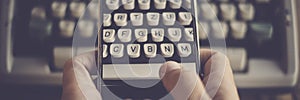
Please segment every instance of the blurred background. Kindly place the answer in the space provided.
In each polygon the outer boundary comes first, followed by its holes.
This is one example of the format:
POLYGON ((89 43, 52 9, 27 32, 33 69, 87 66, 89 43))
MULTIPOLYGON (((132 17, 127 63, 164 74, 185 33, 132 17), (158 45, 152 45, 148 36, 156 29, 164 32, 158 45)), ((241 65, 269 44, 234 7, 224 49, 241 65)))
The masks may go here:
MULTIPOLYGON (((201 24, 199 33, 202 48, 207 48, 210 44, 207 37, 211 37, 215 41, 220 41, 225 39, 227 54, 230 60, 240 95, 242 100, 300 100, 299 67, 299 52, 298 47, 300 43, 298 39, 298 35, 300 10, 300 1, 294 0, 208 0, 208 2, 200 2, 198 9, 201 24), (221 23, 212 22, 208 21, 212 16, 207 16, 207 5, 216 14, 221 23), (221 32, 216 32, 218 25, 221 25, 224 35, 216 34, 221 32)), ((3 100, 55 100, 60 99, 62 91, 62 86, 61 88, 63 64, 68 58, 72 57, 72 40, 75 35, 85 40, 94 39, 97 34, 96 16, 95 9, 97 9, 96 0, 0 0, 0 64, 0 99, 3 100), (89 17, 88 19, 80 18, 82 14, 89 17)), ((81 52, 93 50, 93 46, 85 46, 81 49, 73 52, 81 52)))

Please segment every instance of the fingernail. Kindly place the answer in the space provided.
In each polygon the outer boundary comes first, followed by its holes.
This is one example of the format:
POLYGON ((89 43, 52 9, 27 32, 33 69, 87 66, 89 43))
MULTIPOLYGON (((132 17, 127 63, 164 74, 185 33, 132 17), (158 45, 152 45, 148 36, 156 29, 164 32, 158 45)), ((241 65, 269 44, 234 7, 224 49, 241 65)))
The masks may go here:
POLYGON ((181 68, 180 64, 176 63, 178 62, 171 61, 169 61, 165 63, 161 66, 159 75, 161 79, 162 78, 164 77, 162 76, 166 75, 164 74, 171 71, 176 70, 181 68))

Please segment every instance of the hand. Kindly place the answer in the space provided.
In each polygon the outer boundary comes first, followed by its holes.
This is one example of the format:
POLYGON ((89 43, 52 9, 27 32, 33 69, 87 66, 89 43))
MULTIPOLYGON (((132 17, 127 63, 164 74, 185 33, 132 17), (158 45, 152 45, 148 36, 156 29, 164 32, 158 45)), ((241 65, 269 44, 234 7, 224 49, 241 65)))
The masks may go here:
POLYGON ((94 73, 98 70, 94 67, 96 66, 95 56, 95 52, 91 52, 75 57, 74 58, 67 61, 64 66, 63 77, 63 89, 62 100, 102 100, 101 96, 94 84, 91 78, 90 73, 94 73))
MULTIPOLYGON (((186 99, 195 100, 205 100, 209 99, 220 100, 238 100, 239 98, 236 87, 234 81, 232 71, 228 60, 223 54, 216 52, 208 50, 201 50, 201 61, 204 66, 204 78, 202 79, 194 72, 185 71, 182 66, 175 62, 170 61, 163 64, 160 70, 159 74, 165 87, 172 95, 176 100, 182 100, 186 99), (220 79, 220 81, 215 81, 215 79, 220 79), (210 78, 214 78, 211 81, 210 78), (185 91, 185 93, 182 92, 185 91)), ((91 100, 101 100, 101 96, 94 84, 90 76, 90 73, 95 73, 96 69, 94 66, 96 66, 94 57, 95 53, 91 51, 91 53, 86 54, 75 57, 71 60, 68 60, 65 65, 63 73, 63 89, 62 100, 82 100, 86 99, 91 100)))
POLYGON ((201 55, 200 60, 201 58, 201 66, 204 66, 204 76, 202 80, 196 72, 187 71, 183 70, 182 66, 175 62, 167 62, 163 64, 160 70, 160 76, 165 87, 172 95, 176 100, 187 100, 185 99, 194 100, 211 100, 209 99, 218 100, 240 100, 238 95, 236 86, 233 78, 233 74, 228 60, 226 56, 221 53, 209 50, 210 49, 201 49, 200 51, 201 55))

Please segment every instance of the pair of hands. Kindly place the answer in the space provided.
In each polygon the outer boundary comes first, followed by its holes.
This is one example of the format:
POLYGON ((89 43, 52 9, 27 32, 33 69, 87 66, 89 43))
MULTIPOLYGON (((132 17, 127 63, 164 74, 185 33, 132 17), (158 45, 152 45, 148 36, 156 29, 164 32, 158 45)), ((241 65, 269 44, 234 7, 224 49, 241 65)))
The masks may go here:
MULTIPOLYGON (((167 62, 161 66, 159 74, 163 83, 164 87, 169 91, 175 100, 182 100, 186 99, 193 100, 208 100, 212 99, 217 100, 239 100, 236 86, 233 78, 233 74, 227 57, 220 53, 206 49, 200 50, 201 56, 201 62, 204 67, 204 75, 203 79, 200 79, 196 72, 191 72, 183 71, 181 66, 177 63, 171 61, 167 62), (183 91, 191 91, 186 97, 183 91)), ((102 99, 100 93, 96 88, 91 78, 90 73, 94 73, 96 70, 96 62, 94 57, 95 53, 91 52, 83 55, 78 56, 66 62, 63 73, 63 89, 62 100, 86 100, 84 99, 92 100, 97 100, 102 99)))

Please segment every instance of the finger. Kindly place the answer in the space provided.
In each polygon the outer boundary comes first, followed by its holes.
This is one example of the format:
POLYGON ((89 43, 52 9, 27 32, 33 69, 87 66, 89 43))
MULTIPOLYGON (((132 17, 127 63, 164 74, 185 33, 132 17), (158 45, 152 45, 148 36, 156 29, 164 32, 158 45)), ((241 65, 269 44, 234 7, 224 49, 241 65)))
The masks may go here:
POLYGON ((91 52, 80 54, 82 55, 79 55, 72 60, 76 60, 83 65, 84 69, 85 67, 86 69, 90 74, 95 75, 97 74, 97 66, 96 61, 97 51, 91 51, 91 52))
POLYGON ((74 58, 66 62, 63 73, 63 92, 62 99, 65 100, 82 100, 86 99, 91 100, 97 100, 101 99, 100 93, 99 93, 92 80, 90 74, 87 69, 95 63, 94 60, 93 61, 91 57, 95 54, 91 52, 91 53, 84 54, 74 58))
POLYGON ((203 59, 202 64, 203 66, 204 64, 204 76, 203 81, 208 94, 215 99, 219 99, 221 98, 225 100, 234 100, 239 99, 236 86, 234 80, 232 70, 228 59, 224 54, 214 51, 208 49, 204 49, 200 51, 201 55, 201 59, 203 59))
POLYGON ((209 96, 206 94, 205 89, 200 79, 196 73, 195 71, 187 70, 177 63, 172 61, 169 61, 162 65, 160 69, 160 77, 162 80, 164 86, 171 94, 174 98, 176 100, 187 100, 185 99, 194 100, 198 100, 202 98, 204 100, 209 99, 209 96))

